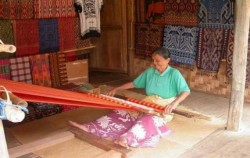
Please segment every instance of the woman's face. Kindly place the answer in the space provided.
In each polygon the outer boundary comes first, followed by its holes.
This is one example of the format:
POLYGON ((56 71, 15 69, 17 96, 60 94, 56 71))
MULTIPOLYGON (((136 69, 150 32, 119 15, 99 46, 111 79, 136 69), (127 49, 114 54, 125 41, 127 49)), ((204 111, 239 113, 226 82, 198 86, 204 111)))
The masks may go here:
POLYGON ((162 56, 158 54, 153 54, 152 56, 152 60, 154 68, 156 69, 161 73, 165 71, 168 66, 170 59, 171 58, 166 59, 162 56))

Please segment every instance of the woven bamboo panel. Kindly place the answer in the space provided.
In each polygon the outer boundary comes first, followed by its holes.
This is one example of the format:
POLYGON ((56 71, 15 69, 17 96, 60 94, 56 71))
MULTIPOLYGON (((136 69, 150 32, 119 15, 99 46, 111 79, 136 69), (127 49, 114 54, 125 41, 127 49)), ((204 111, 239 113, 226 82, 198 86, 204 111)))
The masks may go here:
MULTIPOLYGON (((208 93, 210 94, 214 94, 222 96, 227 97, 229 98, 231 93, 231 80, 226 77, 226 62, 222 60, 218 73, 211 72, 207 72, 199 69, 198 70, 196 66, 183 65, 179 64, 170 63, 171 66, 177 68, 182 74, 186 80, 192 90, 195 90, 208 93)), ((150 60, 135 58, 134 61, 135 66, 134 69, 134 74, 132 75, 136 76, 138 75, 152 64, 150 60)), ((250 83, 246 83, 245 96, 245 100, 246 102, 250 102, 250 83)))

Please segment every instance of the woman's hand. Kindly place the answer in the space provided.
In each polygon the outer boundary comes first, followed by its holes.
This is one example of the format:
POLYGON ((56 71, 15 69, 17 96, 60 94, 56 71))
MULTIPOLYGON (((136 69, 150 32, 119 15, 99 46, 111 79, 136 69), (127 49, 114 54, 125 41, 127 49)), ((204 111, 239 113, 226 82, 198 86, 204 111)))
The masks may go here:
POLYGON ((116 88, 113 89, 105 93, 106 95, 110 96, 114 96, 116 93, 118 89, 116 88))
POLYGON ((174 108, 175 109, 177 107, 177 103, 176 106, 173 102, 169 104, 165 107, 164 112, 165 116, 167 114, 170 114, 174 108))

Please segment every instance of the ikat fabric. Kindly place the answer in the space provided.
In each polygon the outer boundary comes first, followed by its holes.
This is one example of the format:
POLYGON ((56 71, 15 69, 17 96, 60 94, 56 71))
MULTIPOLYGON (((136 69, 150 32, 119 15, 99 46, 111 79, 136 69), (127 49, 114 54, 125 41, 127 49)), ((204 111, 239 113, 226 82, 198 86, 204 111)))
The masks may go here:
POLYGON ((223 55, 226 51, 227 53, 228 41, 229 33, 229 29, 216 29, 206 28, 202 28, 200 29, 199 38, 199 44, 197 62, 197 67, 204 70, 212 72, 218 72, 220 66, 221 60, 223 57, 223 55))
POLYGON ((39 54, 39 37, 38 24, 38 20, 30 19, 26 20, 15 20, 13 23, 14 33, 15 41, 15 45, 17 49, 15 54, 17 58, 18 57, 26 56, 30 55, 39 54))
POLYGON ((171 25, 190 26, 198 26, 199 20, 198 16, 199 6, 199 0, 167 0, 169 1, 163 0, 137 0, 136 3, 136 21, 140 23, 145 23, 143 22, 150 23, 166 25, 171 25))
POLYGON ((100 11, 103 4, 103 0, 75 0, 74 5, 79 15, 80 19, 81 37, 84 39, 91 37, 99 37, 100 35, 101 30, 100 25, 100 11))
POLYGON ((32 83, 32 78, 30 64, 29 57, 19 57, 17 58, 11 58, 10 61, 11 78, 11 80, 15 81, 20 82, 32 83))
POLYGON ((193 65, 197 64, 195 62, 197 53, 199 28, 195 27, 188 27, 178 26, 166 25, 164 29, 164 34, 163 47, 164 47, 170 50, 171 54, 171 60, 177 62, 185 64, 193 65))
POLYGON ((10 60, 8 59, 0 59, 0 78, 2 79, 6 79, 10 80, 11 79, 10 68, 10 60))
MULTIPOLYGON (((232 29, 229 33, 228 45, 227 50, 227 61, 226 59, 227 64, 226 71, 226 75, 228 78, 232 78, 232 71, 233 73, 232 67, 233 57, 234 41, 234 32, 232 29)), ((250 82, 250 36, 249 34, 248 43, 248 51, 247 58, 246 75, 246 84, 249 84, 250 82)))
POLYGON ((47 18, 54 18, 71 17, 75 17, 76 15, 75 9, 74 6, 74 0, 34 0, 34 14, 35 18, 40 18, 38 19, 47 18))
POLYGON ((143 23, 137 23, 135 27, 135 54, 136 56, 145 57, 151 57, 153 51, 162 46, 163 40, 163 34, 164 26, 162 25, 151 24, 143 23))
POLYGON ((59 43, 58 26, 58 20, 56 19, 39 19, 39 37, 40 53, 48 53, 55 52, 59 51, 59 43))
POLYGON ((0 3, 0 19, 33 19, 34 17, 34 1, 32 0, 1 0, 0 3))
MULTIPOLYGON (((0 20, 0 41, 1 39, 3 43, 8 44, 14 44, 14 38, 13 27, 10 20, 0 20)), ((5 58, 9 58, 14 57, 14 53, 0 53, 0 57, 1 59, 5 58)))
POLYGON ((51 82, 50 69, 49 60, 49 56, 48 54, 44 54, 40 55, 40 54, 38 55, 30 56, 31 72, 32 76, 33 84, 42 86, 51 87, 51 82))
POLYGON ((200 20, 199 26, 201 27, 210 28, 225 28, 229 29, 233 28, 234 24, 234 10, 235 0, 199 0, 200 4, 198 16, 200 20))

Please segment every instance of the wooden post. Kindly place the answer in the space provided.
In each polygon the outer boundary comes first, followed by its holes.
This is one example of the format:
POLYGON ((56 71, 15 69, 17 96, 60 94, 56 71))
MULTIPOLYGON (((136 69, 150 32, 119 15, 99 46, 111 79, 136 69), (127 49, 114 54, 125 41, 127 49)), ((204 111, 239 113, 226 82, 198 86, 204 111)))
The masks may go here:
POLYGON ((6 142, 4 130, 1 118, 0 121, 0 154, 1 158, 9 158, 9 156, 6 142))
POLYGON ((235 29, 234 31, 235 35, 234 42, 233 63, 233 75, 231 96, 229 113, 228 116, 227 126, 227 130, 235 131, 239 131, 240 129, 241 122, 243 110, 244 100, 245 87, 246 71, 247 58, 248 48, 248 42, 249 24, 250 2, 249 0, 236 0, 236 6, 235 29))

